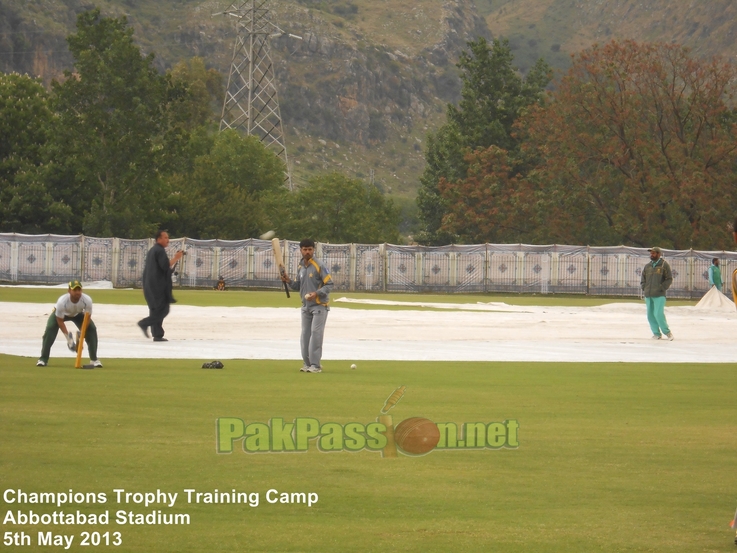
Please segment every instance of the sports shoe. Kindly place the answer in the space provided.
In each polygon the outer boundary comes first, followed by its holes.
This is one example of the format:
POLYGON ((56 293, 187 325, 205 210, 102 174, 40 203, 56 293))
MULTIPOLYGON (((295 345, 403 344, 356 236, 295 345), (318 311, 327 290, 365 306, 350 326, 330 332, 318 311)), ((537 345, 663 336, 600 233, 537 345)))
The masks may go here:
POLYGON ((652 338, 654 340, 658 340, 662 339, 662 337, 659 333, 658 335, 653 335, 652 338))
POLYGON ((305 364, 299 369, 301 373, 302 372, 309 372, 310 366, 305 364))
POLYGON ((154 337, 153 340, 155 342, 166 342, 169 340, 163 337, 154 337))
POLYGON ((103 366, 103 365, 99 359, 95 360, 91 360, 91 365, 96 368, 102 368, 103 366))
POLYGON ((42 359, 39 359, 36 364, 36 366, 41 367, 47 366, 47 362, 42 359))
POLYGON ((669 332, 666 335, 666 336, 669 341, 673 341, 674 339, 673 333, 669 332))
POLYGON ((305 371, 305 372, 314 373, 321 373, 322 371, 323 370, 319 367, 315 366, 309 366, 305 371))

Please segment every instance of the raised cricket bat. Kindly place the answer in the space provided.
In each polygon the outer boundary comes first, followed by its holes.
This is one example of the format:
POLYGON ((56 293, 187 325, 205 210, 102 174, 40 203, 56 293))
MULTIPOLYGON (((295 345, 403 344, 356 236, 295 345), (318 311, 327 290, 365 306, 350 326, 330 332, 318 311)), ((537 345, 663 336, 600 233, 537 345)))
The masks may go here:
MULTIPOLYGON (((272 248, 279 272, 281 276, 286 276, 286 271, 283 260, 280 244, 280 240, 278 238, 274 238, 271 240, 272 248)), ((289 288, 287 282, 283 282, 284 287, 286 294, 288 298, 290 297, 289 288)))

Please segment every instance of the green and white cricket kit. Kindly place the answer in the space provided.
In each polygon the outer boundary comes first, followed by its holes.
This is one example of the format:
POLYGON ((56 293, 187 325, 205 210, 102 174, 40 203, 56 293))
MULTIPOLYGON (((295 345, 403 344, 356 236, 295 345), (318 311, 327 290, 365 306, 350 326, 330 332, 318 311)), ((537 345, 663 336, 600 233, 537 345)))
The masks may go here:
POLYGON ((322 262, 312 258, 306 264, 303 259, 299 262, 297 278, 290 284, 293 290, 299 291, 302 300, 301 317, 301 336, 300 343, 304 366, 321 368, 322 349, 325 325, 329 309, 329 295, 334 283, 328 269, 322 262), (305 295, 313 292, 317 294, 314 300, 306 300, 305 295))
POLYGON ((721 292, 722 286, 722 281, 721 270, 719 266, 712 264, 709 269, 708 273, 708 277, 710 286, 716 286, 721 292))
POLYGON ((654 262, 650 262, 644 267, 641 278, 641 285, 647 309, 647 318, 653 335, 657 337, 662 334, 669 335, 671 332, 667 323, 664 311, 666 300, 665 293, 672 283, 673 279, 671 268, 665 260, 661 258, 654 262))
MULTIPOLYGON (((71 320, 80 330, 84 319, 84 314, 88 312, 91 314, 93 305, 92 299, 87 295, 83 293, 77 303, 72 303, 70 294, 67 293, 59 298, 54 309, 48 319, 42 342, 42 352, 39 359, 47 363, 49 359, 51 350, 60 329, 57 321, 57 317, 62 319, 66 322, 71 320)), ((97 360, 97 355, 98 339, 95 323, 90 318, 85 335, 85 341, 87 344, 91 361, 97 360)))

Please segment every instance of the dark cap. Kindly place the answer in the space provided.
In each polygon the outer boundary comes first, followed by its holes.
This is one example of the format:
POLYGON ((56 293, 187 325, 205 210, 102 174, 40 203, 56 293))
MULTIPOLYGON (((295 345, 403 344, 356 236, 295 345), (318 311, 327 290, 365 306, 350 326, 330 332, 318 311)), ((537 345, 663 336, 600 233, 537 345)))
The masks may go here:
POLYGON ((69 289, 78 289, 76 288, 82 289, 82 285, 80 281, 78 280, 73 280, 68 283, 69 289))
POLYGON ((648 251, 652 252, 656 252, 657 253, 662 254, 662 251, 660 247, 653 247, 648 249, 648 251))

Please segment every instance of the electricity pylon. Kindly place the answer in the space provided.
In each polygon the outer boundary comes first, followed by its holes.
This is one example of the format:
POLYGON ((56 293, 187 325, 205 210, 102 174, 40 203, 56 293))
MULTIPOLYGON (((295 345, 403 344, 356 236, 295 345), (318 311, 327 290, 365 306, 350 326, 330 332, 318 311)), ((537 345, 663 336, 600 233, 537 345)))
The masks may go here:
MULTIPOLYGON (((270 53, 269 38, 281 36, 285 33, 271 21, 271 15, 268 6, 269 0, 247 0, 233 3, 223 14, 236 18, 236 37, 220 123, 220 131, 227 129, 236 129, 255 136, 282 159, 286 168, 285 183, 291 191, 292 185, 280 112, 274 69, 270 53)), ((290 34, 292 38, 302 39, 290 34)))

